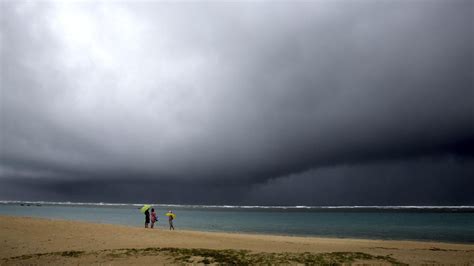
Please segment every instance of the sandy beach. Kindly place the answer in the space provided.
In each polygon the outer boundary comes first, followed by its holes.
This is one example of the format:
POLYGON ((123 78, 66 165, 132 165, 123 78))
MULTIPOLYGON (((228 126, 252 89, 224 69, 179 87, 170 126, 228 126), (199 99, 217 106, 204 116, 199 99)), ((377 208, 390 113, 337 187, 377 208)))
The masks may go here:
POLYGON ((0 259, 1 265, 20 264, 99 264, 188 263, 224 263, 228 262, 247 263, 306 263, 317 262, 389 264, 396 263, 419 264, 474 264, 474 245, 430 242, 319 238, 207 232, 189 231, 182 230, 172 231, 161 229, 147 229, 127 226, 35 218, 0 216, 0 238, 1 242, 0 259))

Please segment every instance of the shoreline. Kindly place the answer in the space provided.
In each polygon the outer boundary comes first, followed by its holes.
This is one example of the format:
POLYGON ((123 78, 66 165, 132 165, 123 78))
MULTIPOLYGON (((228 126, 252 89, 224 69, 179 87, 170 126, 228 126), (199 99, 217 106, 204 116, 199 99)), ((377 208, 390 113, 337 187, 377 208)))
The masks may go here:
MULTIPOLYGON (((429 240, 407 239, 393 239, 371 238, 367 238, 327 236, 307 235, 276 234, 255 232, 235 231, 227 231, 197 230, 190 228, 179 228, 174 231, 193 233, 199 233, 220 234, 240 236, 259 237, 272 237, 295 238, 309 239, 332 240, 338 240, 375 241, 400 242, 404 242, 423 243, 427 244, 431 243, 436 244, 440 243, 445 244, 473 245, 474 248, 474 242, 459 242, 443 241, 429 240)), ((85 220, 79 220, 55 218, 49 218, 30 216, 1 215, 0 215, 0 222, 3 217, 9 217, 48 221, 55 222, 74 222, 95 225, 105 225, 118 226, 128 228, 137 228, 147 230, 147 229, 142 227, 124 224, 119 224, 100 222, 96 222, 85 220)), ((168 231, 162 227, 148 228, 149 230, 161 230, 168 231)))
MULTIPOLYGON (((413 242, 434 243, 459 244, 474 245, 474 238, 472 242, 466 241, 448 241, 442 240, 422 239, 402 238, 398 239, 380 238, 349 237, 337 236, 330 236, 308 235, 300 234, 302 235, 292 234, 285 234, 266 232, 231 231, 209 230, 201 230, 190 228, 185 227, 181 227, 177 230, 181 231, 192 232, 215 233, 221 233, 241 235, 262 236, 292 237, 307 238, 327 239, 346 240, 359 240, 382 241, 398 241, 413 242)), ((41 219, 55 221, 68 221, 95 224, 113 225, 129 227, 134 228, 143 228, 141 227, 128 224, 118 223, 111 223, 95 221, 85 220, 70 219, 58 218, 49 218, 34 216, 12 215, 8 215, 0 214, 0 218, 3 217, 12 217, 34 219, 41 219)), ((163 230, 163 221, 162 224, 158 225, 155 229, 163 230)))
MULTIPOLYGON (((257 254, 292 254, 312 253, 315 259, 321 254, 332 254, 347 253, 358 261, 363 258, 378 261, 390 258, 399 263, 470 264, 474 263, 474 244, 400 240, 383 240, 344 238, 330 238, 307 236, 287 236, 262 234, 227 232, 211 232, 188 230, 169 231, 162 228, 152 229, 131 226, 55 219, 0 215, 0 240, 3 247, 0 251, 0 260, 7 264, 11 262, 14 264, 20 262, 7 260, 14 257, 24 262, 29 259, 44 260, 44 264, 62 262, 79 264, 96 263, 152 263, 155 259, 162 263, 172 263, 175 252, 197 252, 202 255, 203 250, 225 252, 240 252, 244 250, 257 254), (64 254, 83 254, 79 256, 65 257, 64 254), (124 256, 134 249, 135 255, 124 256), (102 258, 98 261, 92 261, 95 257, 102 258), (136 254, 141 254, 138 261, 136 254), (172 252, 167 249, 173 248, 172 252)), ((191 256, 190 259, 199 258, 203 256, 191 256)), ((231 253, 225 253, 235 259, 231 253)), ((254 256, 247 254, 245 258, 254 256)))

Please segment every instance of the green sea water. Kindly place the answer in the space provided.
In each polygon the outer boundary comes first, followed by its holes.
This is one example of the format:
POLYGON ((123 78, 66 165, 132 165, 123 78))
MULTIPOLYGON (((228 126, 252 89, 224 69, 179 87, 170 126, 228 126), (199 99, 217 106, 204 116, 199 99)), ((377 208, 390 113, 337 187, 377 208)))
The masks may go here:
MULTIPOLYGON (((167 218, 164 214, 169 210, 173 210, 177 215, 174 224, 177 230, 184 229, 211 231, 257 233, 280 235, 313 236, 343 238, 442 241, 447 242, 474 243, 474 207, 469 206, 423 207, 412 206, 408 207, 389 207, 377 206, 367 207, 353 206, 333 207, 289 206, 217 206, 183 205, 154 205, 159 219, 157 227, 166 229, 168 225, 167 218)), ((140 204, 115 204, 93 203, 81 204, 67 203, 23 202, 5 202, 0 202, 0 215, 26 216, 96 222, 101 223, 120 224, 141 227, 144 222, 144 215, 139 212, 140 204)))

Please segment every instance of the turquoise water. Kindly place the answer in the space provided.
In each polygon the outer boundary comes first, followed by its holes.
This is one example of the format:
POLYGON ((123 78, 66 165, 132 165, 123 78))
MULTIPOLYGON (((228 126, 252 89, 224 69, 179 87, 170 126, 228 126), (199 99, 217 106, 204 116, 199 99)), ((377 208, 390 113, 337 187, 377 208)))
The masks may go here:
MULTIPOLYGON (((189 229, 194 230, 257 233, 283 235, 314 236, 344 238, 397 239, 474 243, 474 207, 459 208, 455 207, 434 208, 414 207, 405 208, 393 207, 384 208, 378 207, 340 207, 336 208, 320 207, 262 207, 198 206, 160 205, 155 208, 159 217, 158 227, 167 229, 167 221, 164 215, 170 208, 178 215, 174 223, 177 229, 189 229)), ((81 204, 77 205, 69 203, 60 204, 12 203, 0 203, 0 215, 9 215, 51 218, 137 226, 143 226, 144 215, 139 212, 139 204, 113 204, 107 205, 91 204, 87 205, 81 204)))

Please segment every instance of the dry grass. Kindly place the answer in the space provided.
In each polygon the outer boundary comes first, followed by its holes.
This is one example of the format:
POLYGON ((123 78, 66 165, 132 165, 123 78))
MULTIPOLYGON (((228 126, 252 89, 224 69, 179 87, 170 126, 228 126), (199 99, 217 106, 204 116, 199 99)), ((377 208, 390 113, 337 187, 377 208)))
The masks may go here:
POLYGON ((111 249, 91 252, 79 251, 69 251, 33 254, 8 258, 3 260, 4 263, 13 264, 25 262, 25 260, 37 259, 43 257, 48 257, 49 261, 66 257, 69 258, 77 258, 81 256, 98 256, 105 257, 108 261, 112 262, 117 259, 124 259, 132 257, 153 256, 163 256, 171 258, 174 263, 199 263, 204 264, 231 265, 292 264, 311 264, 337 265, 353 263, 359 261, 400 265, 402 263, 389 256, 376 256, 360 252, 346 252, 312 253, 308 252, 300 253, 292 253, 288 252, 280 253, 251 252, 246 250, 239 250, 227 249, 223 250, 207 249, 164 248, 147 248, 139 249, 132 248, 128 249, 111 249))

